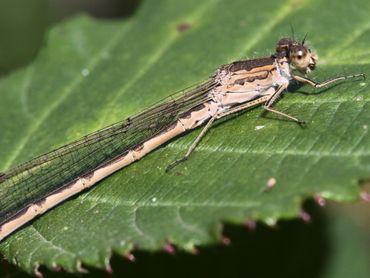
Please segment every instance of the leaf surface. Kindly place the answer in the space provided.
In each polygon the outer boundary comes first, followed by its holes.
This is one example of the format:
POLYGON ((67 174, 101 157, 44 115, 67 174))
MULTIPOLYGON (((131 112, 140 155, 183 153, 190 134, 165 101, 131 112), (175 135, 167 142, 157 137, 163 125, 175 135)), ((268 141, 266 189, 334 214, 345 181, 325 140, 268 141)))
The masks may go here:
MULTIPOLYGON (((160 250, 168 242, 190 251, 196 246, 214 243, 220 240, 223 221, 240 224, 249 219, 260 220, 272 225, 279 219, 297 217, 303 199, 316 194, 338 201, 354 201, 359 195, 358 179, 369 177, 370 163, 370 107, 369 84, 365 81, 344 83, 327 90, 317 91, 305 87, 284 96, 275 108, 304 119, 309 123, 303 130, 294 123, 276 119, 271 114, 261 118, 261 109, 256 109, 218 124, 207 134, 189 160, 167 175, 164 167, 186 152, 199 130, 175 140, 136 163, 111 176, 92 189, 64 203, 19 231, 0 244, 0 252, 29 273, 42 264, 52 268, 58 265, 70 271, 79 271, 82 263, 90 266, 105 267, 112 252, 127 254, 135 247, 144 250, 160 250), (276 178, 276 185, 271 191, 265 191, 269 178, 276 178)), ((177 2, 162 0, 143 2, 133 17, 122 21, 100 21, 81 16, 58 25, 50 31, 47 45, 31 65, 0 80, 1 109, 0 168, 5 169, 138 112, 174 92, 204 80, 220 65, 239 59, 271 55, 277 39, 289 35, 291 22, 297 34, 308 33, 314 48, 320 55, 321 63, 311 78, 321 81, 336 75, 370 72, 368 47, 370 38, 369 1, 357 0, 350 5, 345 1, 238 1, 229 2, 214 0, 177 2), (190 29, 181 31, 185 23, 190 29)))

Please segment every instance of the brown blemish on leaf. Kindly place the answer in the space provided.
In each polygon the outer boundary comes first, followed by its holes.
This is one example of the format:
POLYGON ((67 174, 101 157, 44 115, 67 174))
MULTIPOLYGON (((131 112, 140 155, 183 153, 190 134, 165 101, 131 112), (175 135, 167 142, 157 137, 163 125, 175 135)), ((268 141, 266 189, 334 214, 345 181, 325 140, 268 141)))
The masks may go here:
POLYGON ((177 31, 181 33, 186 31, 192 26, 190 25, 192 24, 188 23, 184 22, 186 23, 181 23, 177 25, 177 31))
POLYGON ((6 177, 5 173, 1 173, 0 171, 0 183, 6 180, 6 177))
POLYGON ((290 7, 294 9, 298 9, 299 8, 303 5, 305 1, 303 0, 291 0, 289 3, 290 7))

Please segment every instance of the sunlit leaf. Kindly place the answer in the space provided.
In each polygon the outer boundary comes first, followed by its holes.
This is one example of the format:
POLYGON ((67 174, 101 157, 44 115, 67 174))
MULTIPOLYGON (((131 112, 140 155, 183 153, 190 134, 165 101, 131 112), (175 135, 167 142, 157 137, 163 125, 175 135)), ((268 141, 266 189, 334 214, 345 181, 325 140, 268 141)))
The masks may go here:
MULTIPOLYGON (((192 250, 195 246, 215 243, 221 239, 221 222, 243 223, 248 219, 257 219, 273 225, 277 220, 295 217, 299 213, 302 200, 315 194, 339 201, 357 200, 359 193, 358 179, 369 176, 370 164, 370 99, 368 81, 347 82, 327 90, 319 91, 304 87, 287 95, 275 106, 280 110, 304 119, 309 123, 303 128, 270 115, 261 118, 261 109, 256 109, 219 124, 209 132, 189 160, 166 175, 165 166, 185 153, 199 130, 174 141, 100 183, 96 187, 61 205, 13 235, 0 244, 0 252, 29 273, 42 264, 52 268, 59 265, 70 271, 78 271, 81 263, 97 267, 105 267, 112 252, 127 254, 135 247, 141 250, 161 250, 168 241, 181 249, 192 250), (276 187, 266 192, 266 184, 270 178, 276 179, 276 187)), ((358 0, 349 5, 347 1, 216 1, 177 1, 143 1, 133 17, 120 21, 100 21, 82 16, 57 25, 50 31, 46 46, 31 65, 0 80, 1 107, 0 112, 0 167, 5 169, 137 112, 177 91, 206 79, 220 65, 237 59, 266 56, 274 52, 275 44, 280 37, 290 35, 290 22, 295 28, 296 36, 302 37, 308 31, 308 40, 323 62, 310 78, 321 80, 338 75, 354 73, 369 73, 369 2, 358 0)))

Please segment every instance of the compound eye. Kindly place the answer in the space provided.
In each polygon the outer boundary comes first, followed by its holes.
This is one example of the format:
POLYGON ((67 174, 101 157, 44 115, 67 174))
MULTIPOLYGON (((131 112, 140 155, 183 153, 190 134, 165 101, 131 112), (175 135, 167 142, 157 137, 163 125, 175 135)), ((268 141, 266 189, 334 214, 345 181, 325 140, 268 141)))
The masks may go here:
POLYGON ((304 54, 302 50, 299 50, 297 53, 297 59, 299 60, 303 58, 304 54))

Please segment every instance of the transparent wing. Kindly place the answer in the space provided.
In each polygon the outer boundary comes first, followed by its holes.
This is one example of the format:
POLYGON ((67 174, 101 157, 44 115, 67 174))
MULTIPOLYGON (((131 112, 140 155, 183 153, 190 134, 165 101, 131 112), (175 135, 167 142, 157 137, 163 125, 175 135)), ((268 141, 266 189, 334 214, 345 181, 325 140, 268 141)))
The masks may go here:
POLYGON ((26 206, 47 196, 54 191, 72 182, 80 177, 87 175, 97 168, 126 153, 133 148, 159 133, 178 120, 179 115, 208 100, 208 92, 216 85, 214 79, 210 80, 197 87, 188 90, 175 97, 171 97, 132 117, 99 130, 71 143, 24 163, 0 175, 0 224, 4 222, 26 206))

